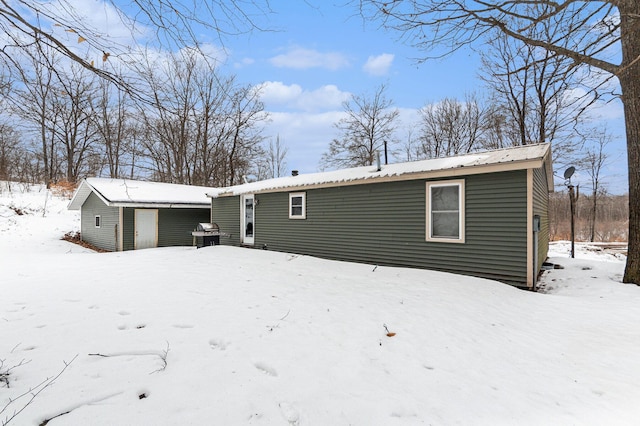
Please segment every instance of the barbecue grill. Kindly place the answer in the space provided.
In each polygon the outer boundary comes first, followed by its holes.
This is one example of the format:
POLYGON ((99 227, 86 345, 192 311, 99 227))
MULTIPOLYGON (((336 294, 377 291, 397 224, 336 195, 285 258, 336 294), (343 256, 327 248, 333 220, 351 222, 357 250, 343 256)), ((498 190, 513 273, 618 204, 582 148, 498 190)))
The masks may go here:
POLYGON ((198 248, 207 246, 220 245, 220 235, 219 226, 215 223, 198 223, 196 230, 191 233, 196 239, 198 248))

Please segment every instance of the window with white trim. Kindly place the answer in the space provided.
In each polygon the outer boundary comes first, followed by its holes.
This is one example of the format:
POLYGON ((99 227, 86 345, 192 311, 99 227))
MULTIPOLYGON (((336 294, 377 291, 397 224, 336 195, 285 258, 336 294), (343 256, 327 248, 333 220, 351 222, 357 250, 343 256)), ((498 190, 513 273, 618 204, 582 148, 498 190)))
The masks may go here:
POLYGON ((101 216, 96 214, 94 220, 95 228, 100 228, 101 226, 101 216))
POLYGON ((450 180, 446 181, 427 182, 426 186, 427 198, 426 241, 450 242, 464 243, 465 236, 464 221, 464 201, 465 195, 464 184, 464 180, 450 180))
POLYGON ((306 193, 302 192, 297 193, 289 193, 289 219, 306 219, 306 193))

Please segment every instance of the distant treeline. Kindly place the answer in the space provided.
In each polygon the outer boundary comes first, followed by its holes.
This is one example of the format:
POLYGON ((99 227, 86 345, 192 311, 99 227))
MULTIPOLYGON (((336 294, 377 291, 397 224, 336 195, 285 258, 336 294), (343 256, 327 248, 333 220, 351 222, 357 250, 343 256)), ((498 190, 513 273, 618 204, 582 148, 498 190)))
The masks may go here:
MULTIPOLYGON (((602 194, 597 196, 595 223, 593 217, 593 195, 580 194, 576 203, 575 222, 575 241, 615 242, 628 241, 628 204, 629 200, 628 195, 616 195, 602 194)), ((570 240, 570 203, 567 191, 560 191, 551 194, 549 207, 550 223, 550 240, 570 240)))

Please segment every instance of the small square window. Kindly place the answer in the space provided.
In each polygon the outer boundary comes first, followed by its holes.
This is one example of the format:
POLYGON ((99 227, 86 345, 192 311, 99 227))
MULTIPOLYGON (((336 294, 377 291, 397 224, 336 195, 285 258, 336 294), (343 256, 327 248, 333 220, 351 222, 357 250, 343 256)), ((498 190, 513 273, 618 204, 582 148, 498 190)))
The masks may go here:
POLYGON ((101 217, 100 215, 96 215, 95 218, 95 228, 100 228, 101 226, 101 217))
POLYGON ((289 193, 289 219, 306 219, 306 193, 289 193))

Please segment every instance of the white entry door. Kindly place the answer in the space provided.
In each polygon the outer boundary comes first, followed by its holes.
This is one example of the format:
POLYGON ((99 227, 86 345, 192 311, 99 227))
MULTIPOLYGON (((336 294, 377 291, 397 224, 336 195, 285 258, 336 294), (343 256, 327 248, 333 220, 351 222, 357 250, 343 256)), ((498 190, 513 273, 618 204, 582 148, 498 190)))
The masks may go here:
POLYGON ((135 249, 141 249, 157 247, 157 243, 158 237, 157 233, 158 215, 158 209, 135 209, 135 221, 134 225, 135 229, 135 249))
POLYGON ((254 245, 255 223, 255 211, 254 194, 242 196, 241 205, 241 226, 242 244, 254 245))

